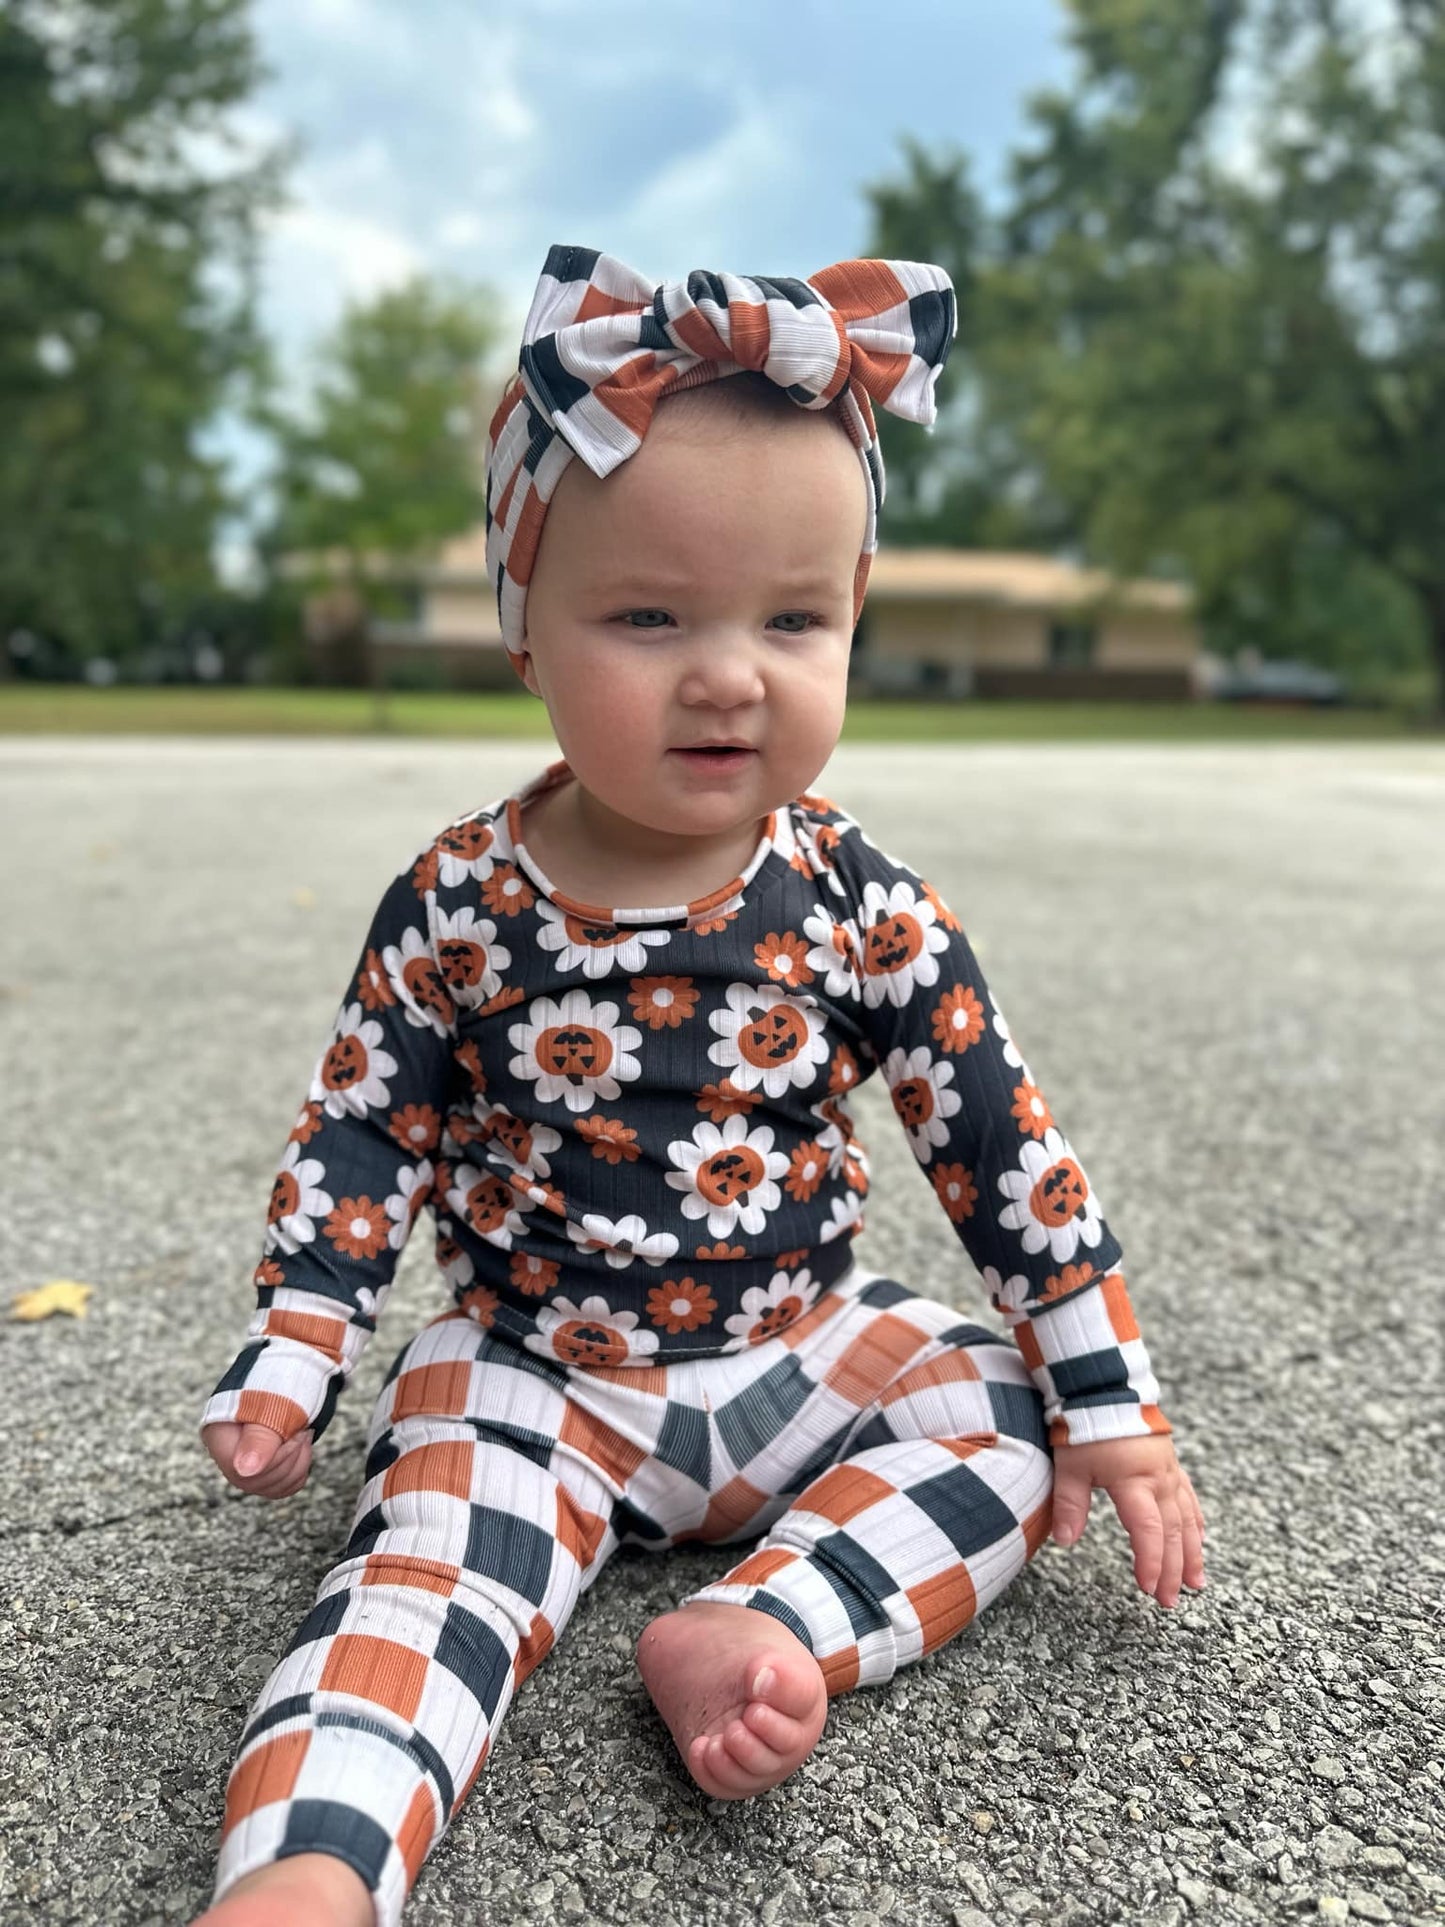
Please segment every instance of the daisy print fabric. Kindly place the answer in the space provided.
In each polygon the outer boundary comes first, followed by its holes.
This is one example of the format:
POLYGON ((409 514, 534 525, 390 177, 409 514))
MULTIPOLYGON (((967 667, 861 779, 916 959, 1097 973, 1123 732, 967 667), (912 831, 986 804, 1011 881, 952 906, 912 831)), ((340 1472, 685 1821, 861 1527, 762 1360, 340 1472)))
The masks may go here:
POLYGON ((1168 1429, 1120 1271, 1121 1254, 1083 1167, 992 998, 958 917, 922 877, 884 852, 828 798, 807 793, 767 817, 751 861, 733 882, 690 904, 642 907, 576 901, 557 890, 526 848, 522 813, 531 799, 574 778, 561 759, 523 788, 450 825, 401 871, 380 904, 276 1173, 246 1345, 208 1402, 202 1423, 234 1417, 320 1434, 381 1313, 406 1236, 424 1209, 434 1217, 437 1261, 457 1307, 500 1340, 577 1369, 649 1366, 746 1350, 782 1333, 848 1272, 870 1189, 869 1162, 848 1106, 853 1088, 880 1075, 920 1173, 1044 1392, 1057 1438, 1168 1429))

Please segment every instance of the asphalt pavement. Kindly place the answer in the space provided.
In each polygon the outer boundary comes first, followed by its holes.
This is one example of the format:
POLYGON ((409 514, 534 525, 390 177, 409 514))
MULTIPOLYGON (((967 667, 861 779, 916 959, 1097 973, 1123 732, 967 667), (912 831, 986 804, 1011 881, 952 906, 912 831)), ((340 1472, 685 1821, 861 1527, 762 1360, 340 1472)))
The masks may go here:
MULTIPOLYGON (((1050 1546, 961 1637, 888 1685, 840 1698, 807 1765, 759 1801, 711 1803, 688 1778, 635 1673, 631 1647, 645 1621, 736 1561, 737 1547, 619 1554, 514 1702, 482 1778, 412 1895, 407 1927, 562 1922, 1093 1927, 1308 1920, 1445 1921, 1442 1311, 1445 1235, 1445 744, 1373 746, 994 746, 841 748, 817 783, 950 902, 1116 1234, 1177 1445, 1206 1510, 1208 1589, 1166 1612, 1135 1585, 1124 1531, 1101 1493, 1080 1546, 1050 1546)), ((5 1927, 160 1927, 188 1921, 208 1900, 225 1781, 247 1710, 345 1540, 361 1475, 365 1420, 391 1358, 447 1298, 423 1228, 405 1255, 393 1299, 298 1495, 275 1505, 231 1491, 198 1445, 196 1417, 244 1332, 272 1173, 375 904, 390 876, 439 828, 542 768, 549 745, 53 738, 0 740, 0 1722, 0 1922, 5 1927), (13 1319, 13 1298, 56 1278, 91 1284, 84 1318, 13 1319)), ((874 1174, 860 1262, 997 1322, 875 1079, 853 1101, 874 1174)))

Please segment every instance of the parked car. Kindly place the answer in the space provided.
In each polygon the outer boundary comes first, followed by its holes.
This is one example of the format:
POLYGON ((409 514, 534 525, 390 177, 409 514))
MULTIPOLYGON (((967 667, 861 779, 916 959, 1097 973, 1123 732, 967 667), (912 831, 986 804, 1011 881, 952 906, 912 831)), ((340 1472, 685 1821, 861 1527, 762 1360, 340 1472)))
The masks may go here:
POLYGON ((1345 700, 1348 689, 1340 677, 1315 665, 1300 661, 1263 659, 1254 663, 1227 667, 1214 679, 1211 691, 1214 700, 1331 704, 1345 700))

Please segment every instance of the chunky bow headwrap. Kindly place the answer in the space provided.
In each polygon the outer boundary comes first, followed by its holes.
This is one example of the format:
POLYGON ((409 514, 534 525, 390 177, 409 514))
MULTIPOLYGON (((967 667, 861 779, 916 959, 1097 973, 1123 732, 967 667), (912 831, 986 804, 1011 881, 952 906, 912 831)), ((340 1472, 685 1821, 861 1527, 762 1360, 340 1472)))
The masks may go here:
POLYGON ((503 640, 520 674, 526 596, 548 506, 566 464, 577 454, 602 478, 638 450, 662 394, 750 370, 759 370, 805 408, 819 410, 834 403, 860 457, 868 493, 867 527, 855 580, 854 622, 861 610, 886 485, 870 401, 927 427, 936 420, 935 386, 958 329, 953 285, 943 268, 925 263, 872 259, 839 261, 804 280, 697 271, 657 286, 611 255, 559 244, 550 249, 523 330, 519 369, 491 420, 486 451, 487 568, 497 596, 503 640))

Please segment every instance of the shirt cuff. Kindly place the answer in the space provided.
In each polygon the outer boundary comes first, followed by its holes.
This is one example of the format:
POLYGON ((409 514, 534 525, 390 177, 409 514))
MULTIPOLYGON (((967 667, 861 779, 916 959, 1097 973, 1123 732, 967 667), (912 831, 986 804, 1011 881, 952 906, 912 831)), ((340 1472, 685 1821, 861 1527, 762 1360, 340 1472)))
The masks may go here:
POLYGON ((340 1393, 370 1335, 341 1316, 334 1301, 311 1297, 303 1311, 296 1302, 303 1295, 289 1290, 255 1315, 247 1331, 248 1341, 205 1402, 198 1429, 217 1422, 255 1423, 271 1427, 286 1441, 309 1428, 317 1440, 330 1422, 340 1393))
POLYGON ((1171 1434, 1173 1428, 1159 1407, 1159 1388, 1132 1309, 1122 1273, 1113 1271, 1081 1291, 1031 1314, 1025 1311, 1004 1313, 1021 1354, 1043 1398, 1050 1447, 1096 1443, 1113 1439, 1171 1434))

